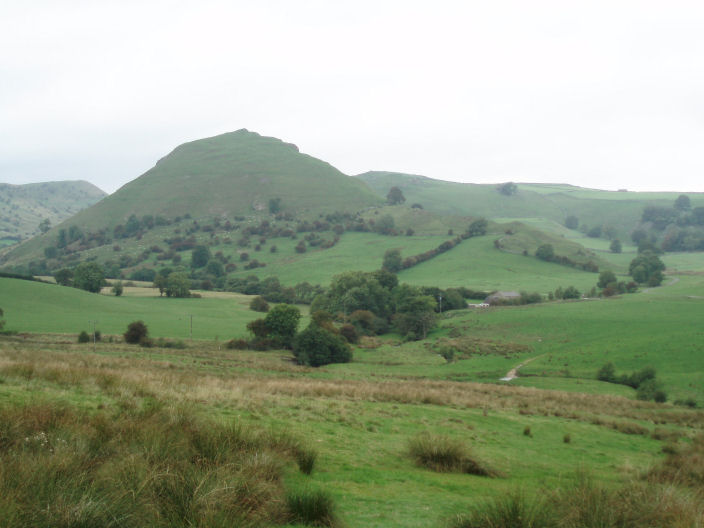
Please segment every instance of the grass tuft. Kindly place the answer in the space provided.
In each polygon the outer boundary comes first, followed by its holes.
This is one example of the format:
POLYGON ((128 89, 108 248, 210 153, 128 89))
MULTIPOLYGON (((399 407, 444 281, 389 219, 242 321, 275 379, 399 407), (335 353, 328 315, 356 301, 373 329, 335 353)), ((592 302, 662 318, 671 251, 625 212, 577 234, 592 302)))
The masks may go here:
POLYGON ((412 438, 408 444, 408 454, 415 461, 417 465, 437 472, 456 472, 484 476, 498 476, 498 472, 488 467, 482 462, 472 455, 461 441, 442 435, 434 435, 425 433, 412 438))
POLYGON ((58 526, 200 527, 243 526, 281 524, 286 518, 284 507, 286 496, 282 482, 283 468, 292 455, 283 445, 281 437, 235 424, 220 424, 202 419, 188 409, 166 407, 159 402, 145 400, 142 406, 124 405, 112 411, 81 412, 56 404, 0 407, 0 526, 11 528, 29 526, 40 528, 58 526))
POLYGON ((286 502, 291 523, 298 523, 312 526, 335 527, 341 525, 336 513, 334 501, 328 492, 321 490, 314 490, 305 488, 291 492, 287 495, 286 502))

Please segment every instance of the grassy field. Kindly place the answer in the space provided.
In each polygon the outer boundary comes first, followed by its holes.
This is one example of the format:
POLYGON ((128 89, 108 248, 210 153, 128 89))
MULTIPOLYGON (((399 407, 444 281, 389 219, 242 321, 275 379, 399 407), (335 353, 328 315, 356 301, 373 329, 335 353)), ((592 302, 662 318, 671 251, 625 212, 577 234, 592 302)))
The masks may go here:
POLYGON ((534 257, 500 251, 494 247, 493 236, 468 239, 454 249, 431 260, 399 273, 399 280, 413 284, 432 284, 444 287, 453 287, 462 286, 489 291, 498 290, 522 290, 546 293, 560 286, 564 287, 573 285, 582 291, 590 290, 596 283, 598 275, 569 267, 540 261, 534 257))
MULTIPOLYGON (((359 379, 348 379, 349 370, 330 367, 314 370, 295 366, 279 353, 225 352, 206 342, 181 350, 144 349, 116 344, 99 343, 95 356, 84 346, 65 344, 48 335, 25 338, 0 337, 0 403, 17 405, 27 401, 63 401, 80 409, 113 409, 129 404, 138 408, 153 400, 192 406, 198 413, 220 422, 285 430, 317 450, 316 469, 309 478, 291 470, 285 474, 286 486, 314 485, 331 492, 341 516, 348 526, 382 527, 392 526, 412 527, 443 526, 446 520, 486 499, 518 488, 535 489, 565 485, 585 466, 599 482, 614 485, 634 478, 661 458, 662 441, 651 436, 659 428, 658 438, 692 434, 685 423, 698 428, 704 424, 702 412, 682 410, 606 395, 578 396, 538 389, 438 380, 409 379, 392 373, 379 380, 372 374, 361 374, 359 379), (503 475, 498 478, 432 472, 415 465, 406 453, 409 440, 429 430, 464 442, 478 459, 503 475), (641 434, 623 434, 636 429, 641 434)), ((384 372, 387 368, 369 355, 360 355, 350 367, 384 372)))
MULTIPOLYGON (((158 299, 150 288, 128 288, 123 297, 91 294, 57 286, 0 278, 0 289, 8 328, 28 332, 76 332, 98 318, 103 334, 121 333, 129 321, 142 317, 155 335, 186 340, 186 349, 145 349, 116 342, 80 345, 62 335, 26 334, 0 337, 0 406, 42 402, 62 402, 79 410, 108 412, 154 405, 188 405, 196 414, 223 423, 287 432, 317 451, 316 470, 308 477, 288 466, 282 475, 286 488, 315 487, 329 491, 346 526, 443 527, 447 520, 487 500, 520 489, 535 491, 567 486, 586 467, 595 480, 609 489, 640 478, 645 471, 663 459, 662 446, 683 445, 704 428, 704 412, 680 406, 637 401, 630 387, 595 381, 595 372, 605 361, 613 361, 619 374, 653 365, 671 400, 689 398, 704 406, 700 322, 704 314, 704 277, 686 274, 665 280, 670 285, 613 299, 459 311, 444 314, 438 328, 423 342, 405 342, 393 335, 363 340, 352 362, 315 369, 294 365, 289 352, 227 351, 220 345, 224 339, 244 333, 244 324, 259 315, 246 309, 248 297, 214 292, 199 299, 158 299), (475 458, 501 475, 497 478, 455 473, 437 473, 416 465, 408 455, 408 442, 422 433, 441 434, 467 445, 475 458), (498 381, 508 370, 532 358, 509 383, 498 381), (459 350, 455 361, 449 363, 437 353, 449 345, 459 350), (194 341, 188 341, 186 313, 194 313, 194 341)), ((467 248, 491 242, 481 238, 465 242, 467 248)), ((521 263, 535 260, 516 256, 521 263)))
POLYGON ((177 299, 158 296, 158 290, 136 289, 121 297, 93 294, 76 289, 54 285, 0 278, 1 301, 8 327, 19 332, 50 332, 76 334, 83 330, 92 331, 92 321, 97 321, 96 328, 107 334, 122 334, 130 322, 142 319, 147 325, 152 337, 189 338, 191 317, 193 317, 193 339, 226 340, 246 334, 245 326, 247 322, 258 317, 258 313, 248 310, 249 297, 237 294, 222 294, 196 299, 177 299))

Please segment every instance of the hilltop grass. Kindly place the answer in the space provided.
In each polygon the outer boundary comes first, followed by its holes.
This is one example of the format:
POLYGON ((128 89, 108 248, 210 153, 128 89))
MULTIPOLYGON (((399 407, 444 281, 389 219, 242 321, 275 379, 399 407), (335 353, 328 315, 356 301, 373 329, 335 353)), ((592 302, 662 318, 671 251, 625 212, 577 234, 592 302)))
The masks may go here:
MULTIPOLYGON (((576 215, 581 223, 589 226, 610 225, 617 229, 619 238, 623 241, 629 240, 629 236, 640 220, 645 205, 671 206, 681 193, 674 192, 662 193, 620 192, 604 191, 559 184, 518 184, 518 192, 511 196, 505 196, 498 192, 494 184, 468 184, 435 180, 421 176, 389 172, 370 172, 357 176, 383 197, 393 185, 401 189, 408 203, 420 203, 427 210, 440 214, 482 216, 493 220, 501 218, 532 218, 538 211, 542 218, 562 225, 567 215, 576 215)), ((704 193, 686 193, 691 199, 693 207, 704 205, 704 193)))

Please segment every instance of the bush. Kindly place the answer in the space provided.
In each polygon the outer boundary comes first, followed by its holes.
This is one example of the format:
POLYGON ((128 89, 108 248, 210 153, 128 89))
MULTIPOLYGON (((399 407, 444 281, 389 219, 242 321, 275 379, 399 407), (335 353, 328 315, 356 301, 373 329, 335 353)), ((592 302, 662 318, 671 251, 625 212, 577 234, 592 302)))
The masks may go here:
POLYGON ((359 339, 359 335, 356 329, 353 325, 349 324, 345 324, 340 327, 339 331, 341 335, 345 338, 347 342, 353 344, 357 343, 359 339))
POLYGON ((456 472, 484 476, 497 476, 496 472, 490 469, 471 455, 461 441, 442 435, 434 435, 425 433, 412 438, 408 443, 408 455, 414 460, 417 465, 437 472, 456 472))
POLYGON ((226 348, 229 349, 240 350, 244 350, 248 349, 248 342, 243 339, 240 338, 236 339, 232 339, 226 343, 226 348))
POLYGON ((131 344, 138 344, 144 338, 148 337, 148 330, 146 325, 141 321, 136 321, 129 324, 127 330, 123 335, 125 342, 131 344))
POLYGON ((79 335, 78 336, 78 343, 87 343, 90 341, 90 337, 88 333, 85 331, 81 331, 79 335))
POLYGON ((332 527, 337 526, 339 523, 335 510, 334 502, 329 492, 321 490, 303 489, 289 493, 286 499, 286 503, 290 518, 291 524, 299 524, 315 526, 332 527))
POLYGON ((321 366, 332 363, 342 363, 349 362, 352 358, 352 352, 349 346, 343 337, 334 334, 322 328, 315 324, 311 324, 303 331, 296 336, 293 342, 293 352, 296 359, 299 364, 315 367, 321 366))
POLYGON ((269 331, 269 337, 278 343, 278 345, 284 348, 291 348, 301 315, 300 311, 297 307, 286 304, 279 304, 269 311, 264 320, 265 324, 269 331))
POLYGON ((264 298, 260 296, 255 296, 250 303, 249 308, 254 311, 261 312, 269 312, 269 305, 264 298))
POLYGON ((115 296, 120 296, 123 294, 123 290, 124 290, 122 281, 118 281, 112 286, 112 291, 115 296))

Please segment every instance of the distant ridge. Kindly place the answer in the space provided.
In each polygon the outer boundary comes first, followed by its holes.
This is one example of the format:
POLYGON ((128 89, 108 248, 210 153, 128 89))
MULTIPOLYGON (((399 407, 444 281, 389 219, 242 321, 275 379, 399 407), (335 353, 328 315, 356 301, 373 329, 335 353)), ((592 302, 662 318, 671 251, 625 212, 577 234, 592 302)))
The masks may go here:
POLYGON ((39 233, 39 223, 43 220, 48 219, 51 225, 56 225, 80 211, 96 203, 104 197, 106 193, 91 183, 84 181, 58 181, 17 185, 0 183, 0 246, 26 239, 39 233))

